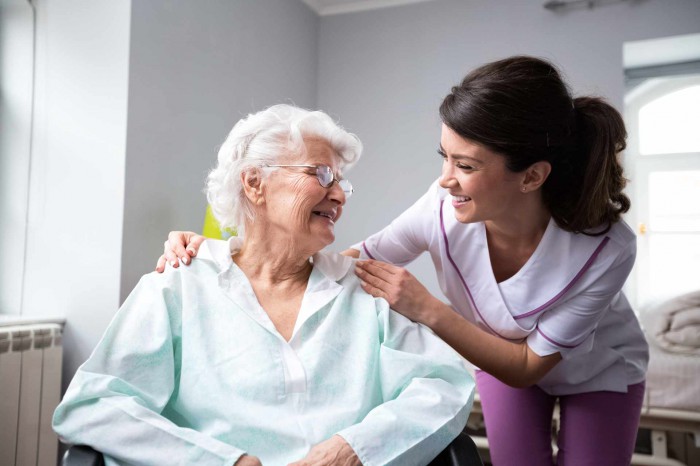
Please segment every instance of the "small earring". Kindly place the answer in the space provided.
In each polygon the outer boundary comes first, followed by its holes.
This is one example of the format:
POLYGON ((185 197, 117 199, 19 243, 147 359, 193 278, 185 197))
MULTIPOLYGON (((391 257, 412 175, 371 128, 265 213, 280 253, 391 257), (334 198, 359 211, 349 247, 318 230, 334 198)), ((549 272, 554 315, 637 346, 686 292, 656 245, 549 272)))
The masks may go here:
POLYGON ((527 189, 524 185, 521 189, 522 192, 525 193, 527 189))

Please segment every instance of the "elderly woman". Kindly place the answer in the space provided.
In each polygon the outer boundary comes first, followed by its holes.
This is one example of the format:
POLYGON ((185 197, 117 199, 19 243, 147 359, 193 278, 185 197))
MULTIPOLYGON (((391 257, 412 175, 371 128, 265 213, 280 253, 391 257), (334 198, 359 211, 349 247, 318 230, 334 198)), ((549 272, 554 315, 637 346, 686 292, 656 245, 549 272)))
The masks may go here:
POLYGON ((334 241, 334 228, 352 188, 341 172, 358 159, 362 147, 357 139, 334 124, 326 114, 280 105, 242 119, 233 129, 218 154, 218 164, 208 177, 207 196, 217 218, 224 227, 236 226, 242 235, 231 239, 231 244, 206 242, 191 266, 144 276, 117 314, 92 356, 78 371, 54 417, 54 429, 67 442, 91 445, 106 455, 107 463, 227 465, 427 464, 463 429, 471 405, 474 385, 459 356, 429 330, 391 311, 386 301, 365 294, 355 276, 353 259, 320 251, 334 241))

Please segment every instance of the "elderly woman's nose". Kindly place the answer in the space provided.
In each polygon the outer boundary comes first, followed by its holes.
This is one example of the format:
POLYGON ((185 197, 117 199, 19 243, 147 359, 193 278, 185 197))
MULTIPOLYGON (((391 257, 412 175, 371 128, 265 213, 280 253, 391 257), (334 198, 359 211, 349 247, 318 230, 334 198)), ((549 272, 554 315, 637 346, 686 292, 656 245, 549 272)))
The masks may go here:
POLYGON ((338 182, 333 182, 331 186, 328 189, 328 196, 330 200, 336 202, 340 205, 344 205, 346 201, 346 196, 344 191, 340 186, 338 182))

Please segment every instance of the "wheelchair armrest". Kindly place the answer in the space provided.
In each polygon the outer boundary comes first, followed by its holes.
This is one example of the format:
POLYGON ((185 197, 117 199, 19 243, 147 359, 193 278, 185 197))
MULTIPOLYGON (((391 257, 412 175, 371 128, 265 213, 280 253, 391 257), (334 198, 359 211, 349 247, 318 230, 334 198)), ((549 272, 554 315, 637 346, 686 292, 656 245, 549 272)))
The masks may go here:
POLYGON ((469 435, 462 432, 452 441, 448 447, 444 450, 431 462, 429 466, 483 466, 483 462, 480 456, 476 445, 469 435))
POLYGON ((104 466, 104 460, 102 454, 88 446, 82 445, 76 445, 70 447, 64 456, 61 465, 64 466, 104 466))

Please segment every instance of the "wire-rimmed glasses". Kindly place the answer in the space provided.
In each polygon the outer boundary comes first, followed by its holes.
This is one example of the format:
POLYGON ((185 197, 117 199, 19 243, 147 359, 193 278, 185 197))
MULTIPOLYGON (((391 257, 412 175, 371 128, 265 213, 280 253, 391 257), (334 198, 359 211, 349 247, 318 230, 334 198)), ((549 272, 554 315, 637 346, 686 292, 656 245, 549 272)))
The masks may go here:
POLYGON ((320 185, 325 188, 330 188, 336 180, 344 193, 346 198, 350 197, 354 191, 352 185, 349 180, 337 178, 329 166, 321 164, 320 165, 298 164, 287 164, 285 165, 275 164, 273 165, 265 165, 266 167, 275 168, 290 168, 294 167, 307 168, 315 168, 315 175, 320 185))

